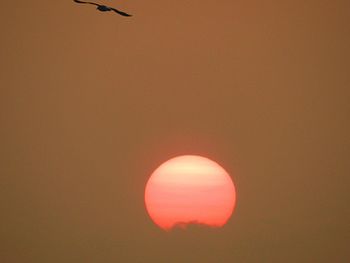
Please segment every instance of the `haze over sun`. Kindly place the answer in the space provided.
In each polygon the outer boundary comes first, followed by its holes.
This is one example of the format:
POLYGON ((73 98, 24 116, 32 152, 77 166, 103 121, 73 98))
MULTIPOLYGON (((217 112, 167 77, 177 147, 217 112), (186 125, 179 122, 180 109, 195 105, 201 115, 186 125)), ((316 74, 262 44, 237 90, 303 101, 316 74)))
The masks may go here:
POLYGON ((196 224, 206 225, 212 227, 220 227, 224 225, 230 217, 234 209, 236 198, 235 187, 228 173, 217 163, 207 158, 193 155, 185 155, 170 159, 158 167, 152 174, 147 183, 145 191, 145 202, 148 213, 154 222, 160 227, 166 230, 170 229, 177 225, 196 224))

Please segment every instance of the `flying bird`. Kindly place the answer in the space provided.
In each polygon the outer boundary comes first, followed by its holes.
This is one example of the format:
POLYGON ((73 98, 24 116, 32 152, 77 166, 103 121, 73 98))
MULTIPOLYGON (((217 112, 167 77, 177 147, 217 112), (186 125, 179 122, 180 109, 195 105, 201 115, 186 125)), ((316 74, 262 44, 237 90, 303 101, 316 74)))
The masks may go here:
POLYGON ((131 15, 116 9, 108 6, 102 5, 92 2, 76 0, 73 0, 74 2, 84 4, 89 4, 97 6, 97 10, 101 11, 102 12, 113 11, 119 14, 120 15, 128 17, 131 16, 131 15))

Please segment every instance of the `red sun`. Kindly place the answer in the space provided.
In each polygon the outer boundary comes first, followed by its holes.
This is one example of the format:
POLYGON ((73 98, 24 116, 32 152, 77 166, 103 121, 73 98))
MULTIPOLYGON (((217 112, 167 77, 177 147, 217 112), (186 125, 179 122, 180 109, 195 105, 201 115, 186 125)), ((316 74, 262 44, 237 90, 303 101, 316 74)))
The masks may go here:
POLYGON ((193 155, 185 155, 170 159, 158 167, 151 175, 147 183, 145 191, 145 202, 147 210, 152 220, 160 227, 166 230, 170 229, 177 225, 196 224, 203 224, 212 227, 221 227, 228 221, 233 211, 236 200, 236 194, 234 185, 228 173, 217 163, 207 158, 193 155))

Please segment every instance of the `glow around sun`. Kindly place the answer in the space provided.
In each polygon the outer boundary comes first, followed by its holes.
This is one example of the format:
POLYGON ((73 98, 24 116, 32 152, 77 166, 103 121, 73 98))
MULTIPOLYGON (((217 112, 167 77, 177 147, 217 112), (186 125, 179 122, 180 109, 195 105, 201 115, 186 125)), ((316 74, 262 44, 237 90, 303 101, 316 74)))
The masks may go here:
POLYGON ((196 224, 206 225, 212 227, 220 227, 226 224, 234 209, 236 200, 236 191, 232 180, 228 173, 217 163, 207 158, 193 155, 186 155, 173 158, 160 165, 151 175, 147 183, 145 191, 145 203, 148 213, 155 224, 167 231, 177 225, 196 224))

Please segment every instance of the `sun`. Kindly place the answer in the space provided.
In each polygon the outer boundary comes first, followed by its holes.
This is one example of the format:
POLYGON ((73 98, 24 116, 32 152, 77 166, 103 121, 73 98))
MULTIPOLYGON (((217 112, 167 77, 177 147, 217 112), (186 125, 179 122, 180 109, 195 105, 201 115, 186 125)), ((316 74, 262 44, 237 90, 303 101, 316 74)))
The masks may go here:
POLYGON ((154 223, 163 229, 169 230, 178 225, 184 226, 188 224, 197 224, 206 225, 212 227, 220 227, 225 225, 233 212, 236 201, 236 191, 232 180, 228 173, 217 163, 207 158, 194 155, 184 155, 170 159, 159 166, 151 175, 146 185, 145 192, 145 203, 147 211, 154 223))

